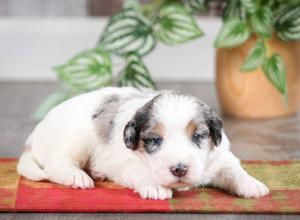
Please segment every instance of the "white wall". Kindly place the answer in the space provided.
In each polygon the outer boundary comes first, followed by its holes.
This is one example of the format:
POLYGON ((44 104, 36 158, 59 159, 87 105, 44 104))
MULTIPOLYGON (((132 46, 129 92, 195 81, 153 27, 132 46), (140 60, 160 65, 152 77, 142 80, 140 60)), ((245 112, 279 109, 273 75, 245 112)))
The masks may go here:
MULTIPOLYGON (((63 63, 75 54, 75 53, 88 48, 92 48, 96 43, 101 32, 106 22, 105 18, 74 18, 70 17, 50 18, 16 18, 0 17, 0 80, 5 81, 25 81, 56 80, 55 74, 51 69, 52 67, 63 63)), ((199 18, 199 24, 205 32, 205 36, 201 38, 183 45, 173 47, 169 47, 159 44, 155 50, 144 59, 151 72, 154 79, 159 80, 183 80, 181 81, 201 80, 210 81, 214 79, 214 60, 215 52, 213 46, 214 39, 221 25, 221 21, 217 18, 199 18)), ((115 61, 118 67, 115 71, 121 67, 119 61, 115 61)))
POLYGON ((87 0, 0 0, 0 14, 6 16, 44 16, 48 17, 59 16, 83 16, 87 14, 87 0))

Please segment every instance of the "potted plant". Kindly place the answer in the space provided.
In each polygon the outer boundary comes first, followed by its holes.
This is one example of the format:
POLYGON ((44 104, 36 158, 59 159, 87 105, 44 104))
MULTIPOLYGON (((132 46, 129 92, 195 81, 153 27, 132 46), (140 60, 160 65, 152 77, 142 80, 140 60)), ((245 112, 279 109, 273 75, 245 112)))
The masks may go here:
MULTIPOLYGON (((173 46, 201 37, 203 33, 195 20, 195 15, 204 11, 211 1, 197 0, 153 0, 145 4, 141 4, 136 0, 130 0, 125 2, 123 9, 111 17, 101 35, 99 41, 94 48, 79 53, 64 64, 54 68, 59 78, 64 85, 64 89, 48 97, 35 113, 35 118, 42 118, 52 107, 77 94, 112 85, 115 81, 118 86, 150 87, 155 88, 155 84, 151 77, 147 68, 143 62, 143 57, 152 51, 158 42, 173 46), (112 60, 114 56, 121 57, 125 65, 114 80, 111 72, 113 68, 112 60)), ((241 107, 249 103, 249 98, 245 103, 238 100, 243 100, 245 96, 235 92, 235 85, 245 88, 253 86, 253 82, 248 80, 239 82, 239 77, 258 77, 258 82, 265 80, 265 85, 260 85, 259 93, 273 91, 266 97, 273 99, 276 95, 280 97, 280 103, 282 109, 295 109, 289 113, 295 112, 299 104, 291 105, 299 99, 294 98, 294 93, 287 89, 286 76, 287 71, 287 79, 295 82, 299 79, 299 75, 291 73, 297 69, 294 63, 290 64, 290 59, 294 55, 285 55, 282 48, 289 44, 283 42, 300 38, 300 8, 298 1, 291 1, 287 3, 281 0, 232 0, 224 2, 224 24, 214 44, 218 48, 217 55, 217 83, 221 105, 224 113, 241 117, 268 117, 268 114, 253 114, 253 110, 267 103, 261 94, 245 93, 252 98, 256 97, 261 98, 260 102, 252 102, 256 105, 249 106, 250 111, 240 114, 241 107), (228 66, 236 67, 232 71, 228 66), (277 32, 272 34, 274 28, 277 32), (278 48, 272 45, 280 45, 278 48), (233 104, 236 100, 238 105, 233 104), (281 14, 276 15, 274 11, 281 14)), ((271 116, 285 115, 282 111, 271 116)), ((254 82, 256 90, 259 84, 254 82)))
POLYGON ((299 54, 297 50, 297 43, 289 42, 300 38, 300 1, 261 0, 263 1, 246 0, 236 1, 227 1, 223 17, 224 24, 214 44, 218 48, 216 59, 216 82, 219 98, 223 112, 228 115, 244 118, 267 118, 290 115, 295 113, 299 110, 300 96, 300 71, 298 62, 299 54))

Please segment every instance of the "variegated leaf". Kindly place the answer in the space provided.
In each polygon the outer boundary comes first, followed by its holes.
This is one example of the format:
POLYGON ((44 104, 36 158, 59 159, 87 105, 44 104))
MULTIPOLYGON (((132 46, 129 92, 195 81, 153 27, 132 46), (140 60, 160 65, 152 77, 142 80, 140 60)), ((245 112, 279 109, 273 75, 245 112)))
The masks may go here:
POLYGON ((126 65, 124 69, 120 72, 118 79, 118 85, 121 86, 129 86, 139 88, 146 87, 150 88, 154 88, 156 87, 154 82, 151 78, 148 70, 141 59, 137 54, 131 54, 126 57, 126 65))
POLYGON ((255 32, 256 33, 262 36, 267 37, 271 37, 272 33, 273 24, 272 23, 272 12, 268 7, 264 7, 254 12, 256 13, 252 14, 250 18, 252 27, 255 32))
POLYGON ((110 85, 112 81, 112 64, 110 58, 107 53, 99 49, 93 49, 82 52, 70 60, 66 64, 56 67, 55 68, 59 77, 64 83, 73 89, 77 91, 88 91, 100 88, 106 86, 110 85))
POLYGON ((103 32, 99 41, 97 47, 102 49, 106 51, 109 51, 121 56, 125 56, 125 55, 133 52, 138 54, 142 56, 148 53, 155 47, 156 43, 156 39, 153 33, 151 23, 139 12, 131 8, 124 9, 117 14, 111 17, 106 27, 103 32))
POLYGON ((141 6, 139 2, 139 0, 125 0, 123 3, 123 8, 126 9, 133 9, 137 11, 140 11, 141 13, 142 9, 141 6))
POLYGON ((262 65, 263 62, 265 57, 265 47, 264 42, 263 40, 259 39, 254 46, 250 51, 246 59, 242 65, 240 69, 242 70, 240 71, 251 71, 262 65))
POLYGON ((225 19, 223 26, 218 34, 214 44, 216 48, 217 47, 234 47, 238 46, 243 43, 249 38, 250 34, 250 33, 245 22, 238 18, 230 18, 226 20, 225 19))
POLYGON ((240 0, 242 5, 246 10, 246 11, 250 13, 254 13, 256 9, 256 7, 255 0, 240 0))
POLYGON ((241 15, 243 10, 242 10, 243 8, 241 6, 241 1, 239 0, 232 0, 228 1, 225 1, 225 6, 223 12, 223 19, 225 20, 230 19, 235 17, 240 18, 241 15))
POLYGON ((183 43, 188 41, 199 37, 203 35, 203 33, 198 26, 191 14, 187 12, 185 8, 179 4, 175 3, 171 3, 164 6, 160 11, 159 18, 159 22, 156 28, 156 33, 159 39, 166 44, 170 45, 174 45, 183 43))
POLYGON ((286 97, 287 96, 287 92, 286 87, 287 89, 286 82, 286 72, 285 65, 281 57, 277 54, 273 54, 273 55, 265 60, 263 65, 263 69, 264 73, 269 80, 275 87, 276 89, 286 97))
POLYGON ((277 31, 278 35, 282 40, 287 41, 296 40, 300 39, 300 4, 298 4, 298 5, 294 7, 290 7, 285 10, 283 14, 282 12, 279 17, 278 15, 275 23, 275 27, 277 31))
POLYGON ((192 12, 200 12, 204 10, 205 8, 205 0, 182 0, 183 3, 187 9, 188 10, 192 12))

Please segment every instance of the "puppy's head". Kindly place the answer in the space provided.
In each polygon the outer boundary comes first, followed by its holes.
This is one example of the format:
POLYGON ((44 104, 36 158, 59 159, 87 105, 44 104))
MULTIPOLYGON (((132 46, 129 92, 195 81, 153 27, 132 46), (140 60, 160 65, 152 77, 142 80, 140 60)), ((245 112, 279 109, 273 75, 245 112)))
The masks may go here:
POLYGON ((153 178, 160 184, 167 186, 181 182, 193 185, 197 184, 201 184, 201 178, 204 170, 206 157, 211 149, 220 145, 222 138, 222 122, 211 108, 202 102, 191 96, 180 95, 170 92, 164 92, 155 97, 138 110, 132 119, 127 124, 124 130, 124 141, 127 147, 136 152, 142 157, 152 173, 153 178))

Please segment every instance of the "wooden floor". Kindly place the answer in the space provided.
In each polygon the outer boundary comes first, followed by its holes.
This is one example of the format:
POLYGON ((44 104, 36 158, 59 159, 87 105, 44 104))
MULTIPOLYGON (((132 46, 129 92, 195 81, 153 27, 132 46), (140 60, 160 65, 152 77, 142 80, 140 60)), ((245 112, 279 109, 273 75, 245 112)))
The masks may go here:
MULTIPOLYGON (((255 121, 241 120, 223 117, 225 129, 232 143, 232 150, 240 159, 251 160, 279 160, 300 159, 300 115, 291 117, 273 120, 255 121)), ((0 127, 2 134, 0 140, 0 157, 18 157, 22 150, 22 146, 26 138, 36 124, 30 115, 45 96, 59 88, 57 84, 53 83, 0 83, 0 127)), ((162 219, 172 219, 172 220, 185 218, 186 220, 193 219, 268 219, 300 219, 300 216, 284 215, 223 215, 201 214, 145 214, 141 213, 137 214, 106 214, 102 213, 92 214, 75 214, 59 213, 55 214, 35 213, 8 213, 4 214, 0 214, 0 219, 83 219, 162 219)), ((174 89, 184 93, 196 95, 208 104, 214 107, 219 111, 216 94, 213 84, 209 83, 159 83, 160 89, 174 89)))

